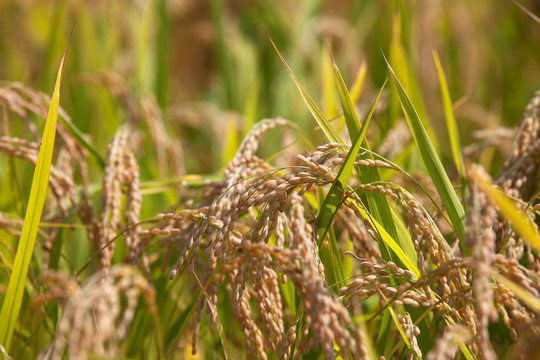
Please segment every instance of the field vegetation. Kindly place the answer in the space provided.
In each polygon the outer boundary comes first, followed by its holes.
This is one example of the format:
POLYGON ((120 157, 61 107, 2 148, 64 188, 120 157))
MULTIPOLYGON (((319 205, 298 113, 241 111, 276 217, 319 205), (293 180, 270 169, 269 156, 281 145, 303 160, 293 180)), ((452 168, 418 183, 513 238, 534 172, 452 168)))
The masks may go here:
POLYGON ((73 1, 0 0, 0 359, 426 359, 540 359, 540 173, 540 7, 536 1, 305 1, 224 1, 220 0, 73 1))

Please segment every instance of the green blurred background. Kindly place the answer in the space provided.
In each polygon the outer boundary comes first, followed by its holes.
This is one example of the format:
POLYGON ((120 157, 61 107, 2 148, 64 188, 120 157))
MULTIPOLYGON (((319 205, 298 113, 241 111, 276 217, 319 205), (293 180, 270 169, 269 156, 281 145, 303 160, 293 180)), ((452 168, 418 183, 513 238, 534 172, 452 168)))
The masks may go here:
MULTIPOLYGON (((86 84, 81 74, 108 72, 119 75, 126 83, 129 95, 136 99, 151 93, 155 95, 169 129, 183 141, 188 172, 212 172, 224 165, 224 146, 234 147, 226 137, 216 138, 216 128, 228 129, 226 113, 238 115, 234 124, 238 131, 236 143, 254 122, 266 117, 284 116, 308 130, 314 126, 309 114, 264 32, 264 25, 302 84, 329 117, 338 115, 337 101, 325 101, 324 91, 334 84, 324 76, 328 58, 325 39, 329 39, 338 65, 350 85, 362 61, 367 61, 367 75, 360 99, 360 105, 369 103, 387 75, 382 53, 387 55, 400 76, 400 66, 407 66, 409 73, 401 76, 406 87, 415 86, 421 95, 418 99, 437 132, 443 154, 447 152, 437 79, 431 55, 432 48, 439 52, 454 101, 460 103, 456 110, 464 145, 472 141, 472 130, 515 125, 533 91, 540 87, 540 26, 510 1, 277 1, 167 1, 163 0, 143 1, 11 1, 1 0, 0 5, 0 79, 18 81, 48 93, 52 91, 54 76, 71 28, 75 27, 65 73, 61 103, 81 130, 91 135, 97 148, 102 150, 126 115, 107 87, 86 84), (404 58, 392 54, 392 47, 403 50, 404 58), (407 64, 394 64, 403 59, 407 64)), ((384 133, 394 122, 395 100, 390 96, 388 121, 378 119, 376 126, 384 133)), ((534 13, 540 13, 540 2, 523 0, 522 4, 534 13)))
MULTIPOLYGON (((335 59, 348 85, 353 87, 365 63, 365 77, 357 105, 361 118, 388 74, 383 54, 388 58, 425 122, 429 122, 437 139, 439 152, 451 176, 453 167, 432 53, 438 51, 447 78, 463 145, 469 158, 479 161, 494 175, 510 149, 513 134, 505 129, 516 125, 526 104, 540 85, 540 25, 511 1, 496 0, 412 1, 385 0, 357 1, 214 0, 80 1, 0 0, 0 81, 16 81, 50 94, 61 58, 72 28, 73 34, 62 81, 61 104, 77 127, 89 136, 90 142, 103 158, 108 143, 122 123, 137 123, 133 114, 146 104, 158 104, 167 134, 182 143, 184 174, 217 174, 232 157, 242 138, 254 123, 264 118, 281 116, 298 124, 316 146, 326 141, 315 129, 315 123, 264 31, 265 27, 299 80, 328 118, 336 118, 341 111, 330 65, 326 39, 330 42, 335 59)), ((143 150, 137 153, 143 187, 156 190, 152 195, 145 193, 141 219, 152 217, 158 213, 178 209, 177 189, 162 190, 151 182, 176 175, 160 171, 156 162, 156 149, 146 136, 143 140, 143 150)), ((22 218, 31 183, 32 166, 2 155, 0 159, 0 211, 22 218)), ((184 290, 185 278, 172 284, 157 262, 152 265, 160 309, 167 309, 160 314, 164 324, 182 319, 191 294, 184 290), (177 304, 174 294, 181 294, 177 304)), ((393 89, 388 85, 380 110, 371 122, 368 137, 372 148, 377 149, 387 134, 403 117, 393 89)), ((38 323, 49 315, 38 315, 24 307, 21 323, 28 328, 14 354, 24 357, 36 354, 50 344, 50 331, 38 323)), ((74 274, 93 253, 83 229, 61 231, 59 237, 64 237, 64 271, 74 274)), ((4 111, 0 117, 0 135, 29 138, 27 127, 14 116, 4 111)), ((284 144, 275 132, 263 142, 262 154, 269 157, 284 144)), ((97 190, 104 172, 93 156, 88 156, 92 186, 97 190)), ((30 276, 33 284, 39 274, 41 249, 37 248, 30 276)), ((17 238, 1 233, 5 254, 16 246, 17 238)), ((406 170, 422 167, 418 156, 406 156, 394 162, 409 161, 406 170)), ((134 356, 146 346, 134 335, 128 353, 134 356)), ((132 332, 150 323, 148 316, 139 311, 132 332)), ((522 0, 523 6, 540 15, 540 1, 522 0)), ((139 129, 144 135, 149 135, 148 123, 140 122, 139 129)), ((164 334, 175 334, 175 326, 164 325, 164 334)), ((227 306, 222 306, 222 317, 231 319, 227 306)), ((91 198, 97 208, 99 193, 94 191, 91 198)), ((314 150, 308 143, 302 143, 299 149, 314 150)), ((33 118, 40 132, 43 122, 33 118)), ((160 249, 153 248, 154 255, 161 256, 160 249)))

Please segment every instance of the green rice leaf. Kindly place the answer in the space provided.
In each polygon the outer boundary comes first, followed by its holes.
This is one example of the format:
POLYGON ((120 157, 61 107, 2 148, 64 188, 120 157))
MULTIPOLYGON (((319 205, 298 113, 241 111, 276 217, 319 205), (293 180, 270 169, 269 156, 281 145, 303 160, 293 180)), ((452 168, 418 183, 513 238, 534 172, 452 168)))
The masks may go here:
POLYGON ((48 113, 32 182, 31 190, 20 239, 10 279, 0 315, 0 344, 3 344, 9 353, 11 340, 20 310, 29 266, 33 251, 40 220, 46 197, 55 139, 60 95, 61 78, 68 47, 67 46, 57 74, 54 91, 48 113))
MULTIPOLYGON (((319 242, 322 242, 335 215, 340 205, 343 194, 354 166, 354 162, 363 141, 364 136, 374 111, 376 105, 386 84, 386 80, 378 94, 363 125, 345 159, 342 166, 327 195, 320 210, 317 224, 319 235, 319 242)), ((352 105, 347 91, 346 88, 339 90, 342 97, 342 102, 346 119, 351 114, 344 109, 350 105, 352 105)), ((347 120, 347 123, 351 122, 354 127, 354 120, 347 120)), ((356 112, 352 109, 355 117, 357 118, 356 112)), ((339 87, 344 84, 337 83, 339 87)))
POLYGON ((87 141, 82 131, 71 122, 61 116, 58 119, 71 133, 83 147, 87 149, 96 159, 101 168, 104 169, 105 165, 105 160, 94 147, 94 146, 87 141))
POLYGON ((332 67, 333 63, 333 59, 331 58, 331 54, 325 51, 321 51, 322 82, 323 106, 324 113, 326 114, 327 118, 333 118, 338 116, 338 111, 336 108, 336 93, 333 78, 334 77, 332 67))
POLYGON ((401 80, 403 87, 409 95, 412 103, 415 107, 420 119, 423 121, 423 125, 426 129, 429 135, 433 137, 434 131, 430 128, 430 124, 426 121, 427 119, 425 108, 420 90, 418 87, 408 54, 403 41, 401 14, 397 12, 393 14, 392 31, 392 35, 390 47, 390 57, 389 55, 390 62, 401 80))
POLYGON ((463 220, 465 216, 465 212, 453 187, 446 173, 428 134, 419 116, 389 63, 385 58, 388 68, 393 79, 404 114, 413 136, 416 144, 420 152, 425 165, 436 187, 442 201, 448 213, 453 229, 458 237, 462 246, 464 253, 469 254, 463 242, 463 220))
POLYGON ((437 51, 433 49, 432 54, 440 86, 441 98, 448 132, 453 158, 459 175, 463 180, 464 176, 464 166, 458 129, 457 126, 453 111, 452 103, 449 92, 446 79, 437 51))
POLYGON ((350 95, 351 100, 353 104, 357 102, 361 94, 366 76, 367 72, 367 63, 364 58, 361 63, 356 75, 355 80, 351 88, 350 95))
MULTIPOLYGON (((322 243, 319 251, 320 257, 322 261, 325 265, 325 270, 327 282, 331 285, 338 284, 345 280, 345 274, 343 268, 343 262, 340 256, 341 252, 338 247, 336 238, 332 226, 328 230, 328 239, 329 237, 328 246, 326 243, 322 243)), ((337 290, 337 287, 332 287, 331 290, 337 290)))
POLYGON ((420 272, 416 265, 404 251, 401 247, 392 237, 379 222, 372 217, 363 209, 359 207, 360 212, 363 217, 369 219, 373 227, 382 239, 382 240, 404 265, 407 269, 414 273, 414 274, 418 279, 420 276, 420 272))
MULTIPOLYGON (((358 139, 361 143, 367 129, 367 124, 368 124, 374 109, 373 105, 367 119, 362 126, 359 119, 348 91, 344 81, 331 53, 330 46, 329 47, 329 52, 331 59, 335 77, 341 102, 350 138, 353 139, 358 139), (359 136, 361 126, 363 131, 359 136)), ((379 94, 374 104, 376 104, 381 93, 380 91, 379 94)), ((386 80, 381 90, 381 92, 386 84, 386 80)))
POLYGON ((318 107, 296 78, 292 71, 274 43, 271 38, 267 30, 265 29, 266 33, 270 40, 270 41, 290 76, 298 89, 303 100, 308 107, 318 124, 329 140, 340 144, 344 143, 337 132, 326 118, 322 112, 318 107))

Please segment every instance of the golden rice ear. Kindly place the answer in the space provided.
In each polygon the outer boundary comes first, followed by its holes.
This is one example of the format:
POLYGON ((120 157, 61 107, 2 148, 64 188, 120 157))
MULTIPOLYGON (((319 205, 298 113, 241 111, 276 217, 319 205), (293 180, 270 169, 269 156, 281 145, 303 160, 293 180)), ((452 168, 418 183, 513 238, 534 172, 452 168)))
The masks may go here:
POLYGON ((504 192, 513 197, 518 198, 524 201, 529 201, 538 189, 538 182, 536 181, 540 164, 540 91, 537 91, 526 107, 517 128, 516 140, 513 146, 512 154, 505 162, 498 177, 495 182, 504 192))

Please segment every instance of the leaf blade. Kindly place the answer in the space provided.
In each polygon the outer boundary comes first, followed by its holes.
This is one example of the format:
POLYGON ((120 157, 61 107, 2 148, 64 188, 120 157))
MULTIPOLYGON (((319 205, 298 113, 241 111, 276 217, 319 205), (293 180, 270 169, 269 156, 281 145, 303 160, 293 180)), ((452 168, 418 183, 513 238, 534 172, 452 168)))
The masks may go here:
POLYGON ((5 348, 9 352, 11 340, 20 310, 29 266, 46 197, 55 139, 60 95, 60 86, 63 69, 69 45, 69 41, 61 61, 57 75, 55 86, 46 121, 41 144, 34 172, 29 200, 13 268, 0 315, 1 322, 0 329, 0 343, 4 344, 5 348))
POLYGON ((443 107, 452 153, 455 164, 460 178, 464 179, 464 165, 460 141, 459 134, 453 111, 452 104, 445 75, 441 64, 439 56, 436 50, 432 50, 432 55, 438 78, 443 107))
POLYGON ((340 144, 344 144, 343 140, 342 140, 337 132, 326 118, 322 112, 315 103, 297 79, 289 66, 279 51, 277 47, 271 38, 266 28, 265 31, 271 43, 281 60, 286 69, 296 86, 299 91, 302 98, 320 127, 330 141, 335 142, 340 144))
POLYGON ((386 84, 386 80, 379 92, 357 137, 347 155, 340 170, 329 191, 321 207, 318 218, 317 225, 319 233, 319 242, 322 242, 335 215, 338 209, 341 204, 341 200, 354 166, 354 162, 363 141, 363 138, 373 114, 375 107, 379 99, 386 84))
POLYGON ((421 120, 399 80, 385 57, 386 63, 396 88, 402 109, 416 144, 420 152, 429 174, 433 181, 443 203, 448 213, 452 227, 459 239, 464 252, 467 256, 469 252, 464 243, 463 230, 463 221, 465 217, 465 213, 460 201, 446 173, 427 132, 423 125, 421 120))

